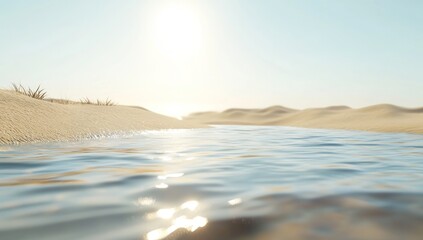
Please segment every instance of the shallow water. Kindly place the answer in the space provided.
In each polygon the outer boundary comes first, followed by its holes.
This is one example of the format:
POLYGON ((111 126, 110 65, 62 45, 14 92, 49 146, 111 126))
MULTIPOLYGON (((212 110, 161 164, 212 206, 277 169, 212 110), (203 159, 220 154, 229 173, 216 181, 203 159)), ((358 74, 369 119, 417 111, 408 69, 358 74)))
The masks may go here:
POLYGON ((374 133, 354 131, 320 130, 282 127, 219 126, 210 129, 151 131, 119 138, 111 138, 73 143, 59 143, 12 146, 0 146, 0 239, 149 239, 197 239, 202 240, 249 239, 420 239, 423 234, 423 135, 374 133))

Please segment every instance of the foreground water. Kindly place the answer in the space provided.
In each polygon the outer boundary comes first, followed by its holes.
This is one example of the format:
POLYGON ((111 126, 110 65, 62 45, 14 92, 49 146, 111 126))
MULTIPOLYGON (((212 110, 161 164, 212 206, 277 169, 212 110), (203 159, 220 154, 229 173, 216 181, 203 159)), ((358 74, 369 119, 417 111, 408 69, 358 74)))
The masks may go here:
POLYGON ((201 240, 252 239, 420 239, 423 234, 423 135, 371 133, 354 131, 318 130, 283 127, 258 127, 220 126, 211 129, 152 131, 130 136, 70 143, 40 144, 17 146, 0 146, 0 239, 73 239, 197 239, 201 240))

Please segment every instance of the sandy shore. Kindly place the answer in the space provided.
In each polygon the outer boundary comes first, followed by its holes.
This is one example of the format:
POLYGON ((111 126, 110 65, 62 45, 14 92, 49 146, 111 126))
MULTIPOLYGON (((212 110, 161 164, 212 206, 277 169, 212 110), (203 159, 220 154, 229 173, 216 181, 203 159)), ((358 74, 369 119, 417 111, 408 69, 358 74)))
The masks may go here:
POLYGON ((261 109, 231 109, 221 112, 205 112, 193 113, 183 119, 194 121, 205 124, 252 125, 275 125, 314 128, 360 130, 382 132, 398 132, 423 134, 423 108, 410 109, 387 104, 381 104, 358 109, 353 109, 346 106, 338 106, 300 110, 293 109, 277 106, 261 109))
POLYGON ((15 92, 6 90, 0 90, 0 143, 7 144, 13 143, 32 142, 66 140, 74 140, 92 136, 144 130, 163 129, 194 128, 206 127, 205 125, 186 121, 179 120, 151 112, 141 108, 122 106, 104 106, 80 104, 60 104, 31 98, 15 92))

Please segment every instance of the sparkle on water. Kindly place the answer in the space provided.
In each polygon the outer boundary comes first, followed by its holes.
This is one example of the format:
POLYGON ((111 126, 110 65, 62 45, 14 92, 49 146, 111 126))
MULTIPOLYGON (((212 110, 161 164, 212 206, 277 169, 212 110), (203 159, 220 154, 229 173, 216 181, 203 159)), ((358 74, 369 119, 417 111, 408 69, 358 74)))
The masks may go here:
POLYGON ((0 152, 0 236, 1 240, 30 239, 145 239, 149 240, 168 239, 199 239, 203 240, 222 239, 324 239, 358 239, 419 239, 423 234, 423 135, 376 133, 355 131, 323 130, 282 127, 219 126, 208 129, 149 131, 131 136, 98 139, 67 143, 31 144, 16 146, 2 146, 0 152))

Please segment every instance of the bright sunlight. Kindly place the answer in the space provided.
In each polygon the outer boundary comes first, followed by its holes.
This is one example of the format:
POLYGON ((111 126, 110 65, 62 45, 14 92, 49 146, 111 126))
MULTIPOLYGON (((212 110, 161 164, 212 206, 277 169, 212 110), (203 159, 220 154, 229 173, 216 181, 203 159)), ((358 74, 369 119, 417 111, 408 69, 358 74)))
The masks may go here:
POLYGON ((166 6, 159 11, 155 17, 154 22, 154 39, 156 47, 162 54, 175 60, 179 61, 188 59, 196 55, 202 47, 202 28, 200 16, 195 12, 193 8, 188 5, 172 4, 173 5, 166 6))

